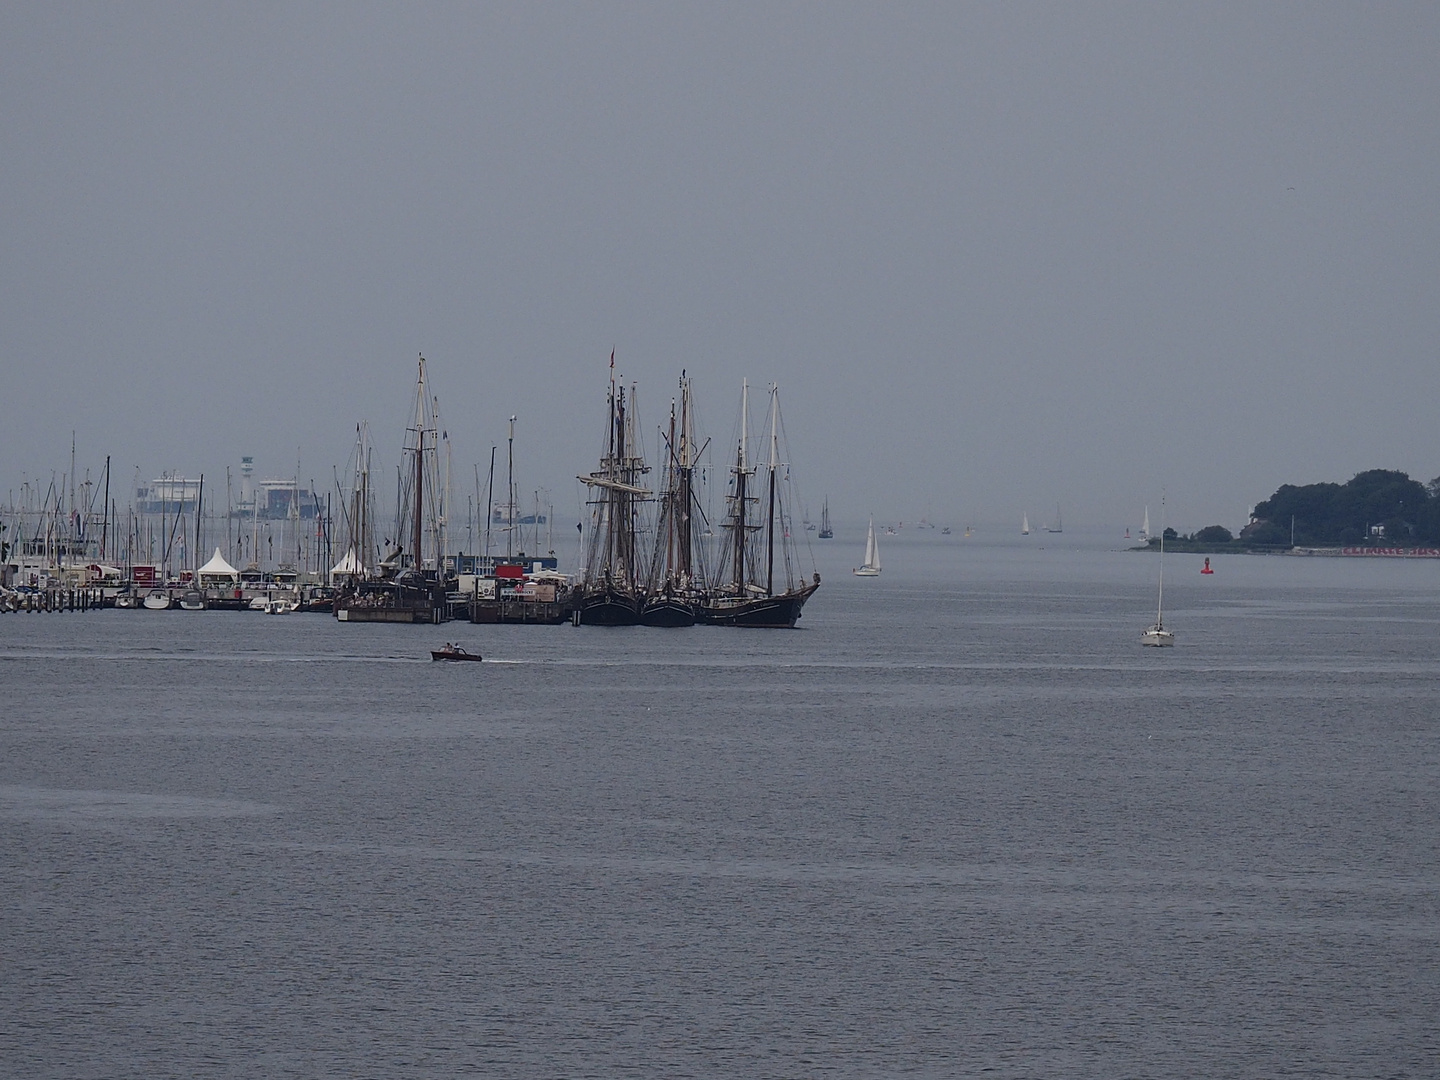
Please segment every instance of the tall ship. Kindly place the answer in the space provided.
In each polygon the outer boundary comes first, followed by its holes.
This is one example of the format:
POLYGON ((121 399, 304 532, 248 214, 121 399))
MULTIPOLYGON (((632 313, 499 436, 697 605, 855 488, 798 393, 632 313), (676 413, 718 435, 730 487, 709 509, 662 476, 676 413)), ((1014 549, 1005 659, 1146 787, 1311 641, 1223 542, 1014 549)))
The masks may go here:
POLYGON ((749 445, 748 382, 742 384, 741 416, 735 457, 730 480, 720 556, 709 595, 699 611, 700 621, 727 626, 793 628, 807 599, 820 587, 819 573, 807 582, 800 572, 791 530, 789 468, 781 459, 779 437, 781 429, 778 386, 771 384, 766 459, 763 463, 752 462, 749 445))
POLYGON ((582 579, 575 591, 575 618, 580 624, 612 626, 640 624, 646 596, 642 550, 643 514, 654 492, 642 486, 647 469, 636 428, 634 387, 628 397, 623 385, 617 385, 612 351, 610 383, 607 398, 608 420, 604 447, 597 471, 577 477, 590 488, 590 528, 582 579))
POLYGON ((696 445, 693 402, 688 376, 682 371, 678 402, 672 402, 669 424, 665 436, 665 470, 658 502, 653 559, 639 619, 644 626, 679 627, 694 625, 707 598, 703 535, 710 530, 698 498, 695 485, 698 456, 705 447, 696 445))
POLYGON ((340 569, 345 582, 333 600, 332 609, 337 620, 351 622, 439 623, 449 618, 443 555, 446 545, 448 487, 441 475, 443 429, 438 417, 438 401, 429 394, 424 356, 419 361, 413 424, 407 431, 403 465, 397 478, 396 536, 384 558, 372 569, 366 565, 373 536, 369 500, 368 452, 362 436, 357 449, 364 466, 359 492, 352 493, 350 543, 340 569))

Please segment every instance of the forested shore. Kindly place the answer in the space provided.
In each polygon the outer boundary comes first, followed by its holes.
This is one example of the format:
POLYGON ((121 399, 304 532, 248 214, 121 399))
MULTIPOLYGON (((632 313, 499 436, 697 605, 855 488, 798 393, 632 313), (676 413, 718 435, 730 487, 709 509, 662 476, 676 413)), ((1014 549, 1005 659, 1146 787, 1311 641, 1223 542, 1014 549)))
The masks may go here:
MULTIPOLYGON (((1361 472, 1344 484, 1283 485, 1269 498, 1255 505, 1249 523, 1236 535, 1222 525, 1211 525, 1188 535, 1165 529, 1166 550, 1211 554, 1238 551, 1283 551, 1295 548, 1356 548, 1399 549, 1440 545, 1440 477, 1423 484, 1404 472, 1378 469, 1361 472)), ((1148 540, 1150 547, 1159 546, 1159 536, 1148 540)))

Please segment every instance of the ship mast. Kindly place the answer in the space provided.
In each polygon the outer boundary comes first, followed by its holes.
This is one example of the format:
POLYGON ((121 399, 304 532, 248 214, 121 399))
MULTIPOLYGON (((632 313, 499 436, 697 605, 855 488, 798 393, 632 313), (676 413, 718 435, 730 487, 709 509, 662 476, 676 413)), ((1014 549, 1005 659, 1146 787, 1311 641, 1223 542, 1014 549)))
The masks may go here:
POLYGON ((693 495, 693 432, 691 426, 691 402, 688 376, 682 371, 681 379, 679 469, 678 528, 678 569, 684 586, 688 588, 693 580, 692 548, 692 521, 691 506, 693 495))
POLYGON ((634 415, 635 392, 633 386, 627 409, 625 388, 617 384, 612 353, 610 383, 607 399, 608 413, 606 445, 598 470, 576 478, 597 491, 590 503, 595 507, 590 541, 586 561, 586 577, 592 584, 616 582, 625 588, 635 588, 635 559, 637 518, 637 500, 647 499, 653 493, 640 485, 648 469, 639 450, 639 441, 635 434, 634 415))
MULTIPOLYGON (((436 571, 442 568, 448 509, 448 467, 442 474, 439 453, 442 440, 448 445, 448 436, 443 433, 439 417, 438 399, 427 397, 426 362, 422 354, 419 360, 414 429, 416 437, 413 451, 415 458, 410 482, 414 485, 413 501, 410 508, 413 512, 408 538, 413 548, 413 564, 418 573, 425 570, 424 546, 426 531, 425 513, 427 472, 425 461, 427 452, 435 458, 435 467, 429 471, 429 481, 432 485, 430 502, 432 506, 430 528, 436 571)), ((397 516, 404 509, 397 507, 397 516)))
POLYGON ((742 402, 739 441, 737 451, 737 465, 734 470, 735 484, 734 505, 732 511, 732 542, 733 548, 732 583, 738 593, 744 592, 745 582, 745 553, 747 530, 747 479, 749 474, 748 459, 748 379, 742 381, 742 402))
POLYGON ((776 477, 778 462, 778 384, 771 384, 771 426, 769 456, 769 503, 767 517, 767 592, 773 596, 776 496, 776 477))

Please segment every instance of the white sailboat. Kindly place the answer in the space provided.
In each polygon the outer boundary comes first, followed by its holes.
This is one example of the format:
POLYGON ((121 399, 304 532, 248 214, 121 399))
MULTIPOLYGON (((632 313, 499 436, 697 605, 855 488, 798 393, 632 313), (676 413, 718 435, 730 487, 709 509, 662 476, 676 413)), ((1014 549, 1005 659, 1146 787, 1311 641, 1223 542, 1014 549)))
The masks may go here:
POLYGON ((869 522, 864 563, 853 571, 854 575, 867 577, 880 576, 881 568, 873 522, 873 517, 869 522))
POLYGON ((1029 535, 1030 531, 1028 520, 1028 514, 1022 514, 1022 535, 1029 535))
MULTIPOLYGON (((1164 544, 1164 519, 1163 510, 1164 502, 1162 497, 1162 531, 1160 539, 1159 582, 1157 601, 1157 616, 1155 624, 1143 631, 1141 637, 1142 646, 1166 647, 1174 645, 1174 633, 1163 626, 1163 566, 1164 544)), ((1146 516, 1146 524, 1148 527, 1148 506, 1146 516)))
POLYGON ((1148 513, 1148 505, 1145 507, 1143 521, 1139 535, 1139 539, 1144 540, 1148 540, 1150 535, 1150 529, 1148 513))

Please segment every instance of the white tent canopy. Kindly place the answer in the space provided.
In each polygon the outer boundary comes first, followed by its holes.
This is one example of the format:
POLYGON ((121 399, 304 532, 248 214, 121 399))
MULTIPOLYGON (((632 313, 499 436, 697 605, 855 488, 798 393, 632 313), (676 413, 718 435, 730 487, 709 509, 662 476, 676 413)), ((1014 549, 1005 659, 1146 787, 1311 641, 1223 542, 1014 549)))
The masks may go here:
POLYGON ((202 577, 218 578, 223 577, 233 580, 237 580, 239 575, 238 571, 224 559, 217 545, 213 556, 204 566, 200 567, 197 573, 202 577))
POLYGON ((364 568, 354 548, 350 548, 344 558, 336 565, 331 570, 332 575, 356 575, 364 573, 364 568))

